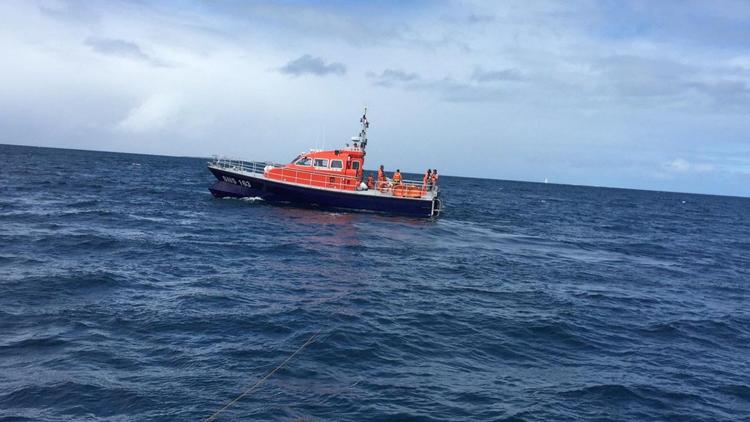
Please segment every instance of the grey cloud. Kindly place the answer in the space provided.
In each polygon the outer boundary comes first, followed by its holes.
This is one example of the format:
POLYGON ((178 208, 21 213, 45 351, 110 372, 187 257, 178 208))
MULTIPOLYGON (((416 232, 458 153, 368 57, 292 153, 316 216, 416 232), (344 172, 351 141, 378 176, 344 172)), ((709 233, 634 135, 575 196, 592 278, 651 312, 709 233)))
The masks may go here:
POLYGON ((458 27, 470 27, 474 30, 480 27, 494 23, 498 21, 498 19, 495 15, 491 14, 480 13, 458 14, 452 13, 452 14, 443 16, 442 19, 445 23, 458 27))
POLYGON ((101 38, 92 38, 87 39, 85 43, 95 51, 101 54, 126 58, 144 62, 159 67, 169 67, 168 64, 143 52, 141 48, 135 43, 119 39, 101 38))
POLYGON ((746 82, 734 80, 723 80, 711 83, 701 82, 693 82, 685 84, 685 86, 710 99, 715 108, 742 112, 746 113, 750 112, 750 88, 746 82))
POLYGON ((625 25, 634 26, 632 22, 638 22, 638 31, 631 35, 693 47, 700 46, 717 47, 721 49, 734 48, 745 48, 750 34, 750 28, 747 24, 747 20, 750 16, 750 4, 745 1, 704 2, 698 1, 654 1, 650 2, 632 2, 622 3, 619 7, 599 6, 598 10, 604 14, 598 25, 607 26, 602 32, 612 34, 613 28, 622 30, 625 25))
POLYGON ((323 76, 331 74, 338 75, 342 75, 346 73, 346 68, 342 63, 336 62, 326 63, 321 57, 314 57, 308 54, 307 54, 289 62, 285 65, 278 69, 280 72, 286 74, 294 76, 299 76, 305 74, 310 74, 318 76, 323 76))
POLYGON ((604 89, 623 97, 659 97, 663 98, 678 95, 685 92, 681 75, 694 74, 696 70, 690 66, 677 62, 664 59, 657 59, 634 56, 617 55, 601 58, 593 61, 591 68, 601 76, 604 89))
POLYGON ((447 101, 454 102, 488 102, 504 100, 507 97, 504 91, 491 87, 482 86, 449 78, 435 79, 425 79, 416 73, 395 69, 386 69, 380 74, 368 73, 369 77, 374 79, 374 85, 390 88, 397 87, 411 91, 422 91, 435 93, 447 101))
POLYGON ((374 84, 379 86, 390 87, 399 84, 407 84, 416 82, 422 79, 417 73, 404 72, 406 71, 395 69, 385 69, 379 76, 371 72, 367 75, 375 80, 374 84))
POLYGON ((371 72, 367 74, 376 86, 432 93, 446 101, 468 103, 504 102, 511 100, 528 102, 542 101, 548 105, 552 102, 580 107, 599 107, 604 103, 628 105, 634 107, 651 107, 681 109, 701 109, 719 112, 750 112, 750 85, 732 75, 706 71, 691 65, 666 59, 619 55, 598 58, 586 63, 591 71, 591 78, 572 81, 556 78, 544 80, 528 80, 520 70, 511 68, 491 70, 476 68, 468 78, 431 78, 400 69, 385 69, 379 74, 371 72), (522 84, 514 83, 519 81, 528 82, 522 84))
MULTIPOLYGON (((373 13, 371 8, 380 8, 378 2, 353 2, 350 7, 331 8, 313 1, 308 4, 301 2, 213 1, 208 9, 237 20, 244 21, 247 26, 256 28, 262 31, 275 31, 281 27, 285 36, 308 40, 335 40, 358 46, 370 46, 400 41, 408 30, 407 26, 391 19, 389 14, 373 13)), ((427 10, 430 5, 426 3, 423 7, 427 10)), ((237 36, 231 32, 230 36, 237 36)))
POLYGON ((715 69, 707 74, 705 69, 666 59, 656 59, 632 56, 612 56, 596 60, 592 67, 602 78, 598 94, 607 97, 628 101, 653 102, 653 104, 668 105, 680 107, 696 107, 698 100, 703 100, 704 105, 716 110, 733 110, 746 111, 750 110, 750 88, 745 81, 739 80, 731 73, 725 74, 715 69))
POLYGON ((494 15, 482 14, 478 14, 472 13, 467 16, 466 21, 471 24, 477 24, 492 23, 496 21, 496 17, 494 15))
POLYGON ((487 82, 506 81, 519 81, 523 79, 522 74, 518 70, 514 69, 490 70, 484 70, 480 68, 476 68, 471 79, 481 83, 487 82))
POLYGON ((461 103, 477 103, 498 102, 503 101, 508 99, 508 93, 502 89, 496 88, 491 88, 450 80, 444 80, 433 83, 433 89, 437 90, 446 101, 461 103))
POLYGON ((43 4, 38 6, 39 11, 44 15, 57 20, 72 23, 79 25, 91 25, 100 23, 100 14, 93 8, 91 4, 84 2, 74 2, 62 1, 64 2, 43 4))

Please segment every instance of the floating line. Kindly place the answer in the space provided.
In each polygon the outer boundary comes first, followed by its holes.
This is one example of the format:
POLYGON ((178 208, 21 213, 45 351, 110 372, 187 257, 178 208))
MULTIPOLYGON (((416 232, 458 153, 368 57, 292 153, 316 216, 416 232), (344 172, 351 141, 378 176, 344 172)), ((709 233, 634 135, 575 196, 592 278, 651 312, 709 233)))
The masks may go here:
POLYGON ((206 422, 210 422, 216 419, 219 415, 245 396, 252 392, 269 378, 280 369, 286 365, 290 360, 302 350, 314 341, 321 330, 318 330, 301 346, 292 354, 288 357, 280 364, 248 389, 210 416, 203 421, 206 422))

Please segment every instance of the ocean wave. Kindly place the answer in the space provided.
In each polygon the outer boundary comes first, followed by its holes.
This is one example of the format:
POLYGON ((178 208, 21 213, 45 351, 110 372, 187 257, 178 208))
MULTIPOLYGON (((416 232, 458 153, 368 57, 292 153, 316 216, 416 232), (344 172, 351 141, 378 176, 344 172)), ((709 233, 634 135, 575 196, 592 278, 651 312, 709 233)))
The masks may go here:
POLYGON ((40 407, 40 404, 50 401, 54 401, 62 413, 70 417, 91 417, 91 408, 96 408, 99 416, 104 417, 127 414, 132 414, 132 408, 144 407, 148 408, 153 407, 156 403, 152 398, 138 393, 130 389, 116 386, 94 385, 71 381, 50 384, 36 384, 19 388, 4 394, 0 394, 0 406, 7 408, 19 408, 40 407))
POLYGON ((79 252, 83 250, 96 250, 100 251, 115 248, 120 244, 121 240, 108 235, 92 234, 69 234, 64 236, 47 236, 41 237, 33 241, 36 247, 43 250, 56 251, 73 250, 79 252))
POLYGON ((3 343, 0 343, 0 352, 13 353, 22 353, 26 350, 32 350, 39 353, 42 349, 57 348, 61 347, 69 343, 56 335, 51 336, 45 336, 39 337, 35 336, 30 338, 20 339, 4 339, 3 343))
POLYGON ((264 198, 258 197, 241 197, 237 198, 233 197, 224 197, 220 199, 235 201, 239 201, 252 203, 255 202, 262 202, 264 198))
POLYGON ((288 362, 223 415, 228 420, 525 420, 741 420, 750 414, 750 368, 746 358, 750 335, 746 254, 750 228, 750 200, 444 177, 445 215, 433 220, 283 206, 243 206, 258 199, 222 201, 212 199, 208 190, 213 178, 203 160, 0 146, 7 156, 0 211, 0 419, 51 420, 202 420, 247 389, 291 356, 288 362), (36 183, 53 177, 61 183, 36 183))
POLYGON ((719 387, 719 391, 725 394, 730 395, 734 397, 742 399, 750 404, 750 385, 740 384, 729 384, 727 385, 723 385, 719 387))
POLYGON ((87 271, 73 270, 58 273, 17 277, 14 279, 6 280, 1 284, 7 292, 23 302, 39 299, 53 299, 68 296, 77 295, 82 292, 121 287, 128 284, 126 278, 107 271, 87 271))
POLYGON ((637 388, 633 388, 620 384, 598 384, 574 389, 561 392, 560 394, 566 398, 581 399, 595 399, 605 401, 638 401, 646 399, 639 393, 637 388))

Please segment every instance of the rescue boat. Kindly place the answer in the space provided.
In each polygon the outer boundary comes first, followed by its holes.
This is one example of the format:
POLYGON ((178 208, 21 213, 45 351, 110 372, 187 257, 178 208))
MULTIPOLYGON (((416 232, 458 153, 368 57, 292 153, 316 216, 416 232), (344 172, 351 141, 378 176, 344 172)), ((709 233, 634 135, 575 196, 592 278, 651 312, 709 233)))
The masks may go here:
POLYGON ((287 164, 276 164, 271 162, 234 160, 215 158, 208 163, 208 168, 217 180, 208 190, 216 197, 257 197, 272 203, 287 203, 305 206, 365 211, 422 217, 433 217, 439 215, 442 205, 439 196, 439 188, 431 182, 403 180, 378 179, 371 172, 367 178, 364 168, 369 124, 366 107, 360 120, 361 128, 359 135, 351 138, 351 143, 340 149, 330 150, 311 150, 296 157, 287 164))

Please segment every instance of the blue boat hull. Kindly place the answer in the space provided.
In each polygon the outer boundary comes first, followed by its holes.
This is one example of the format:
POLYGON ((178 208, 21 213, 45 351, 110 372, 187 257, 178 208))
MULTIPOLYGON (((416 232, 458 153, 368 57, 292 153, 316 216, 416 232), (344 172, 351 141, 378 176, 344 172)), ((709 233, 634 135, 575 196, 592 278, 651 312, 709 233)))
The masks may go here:
POLYGON ((355 210, 364 210, 383 213, 423 217, 431 217, 437 214, 440 207, 440 201, 436 197, 434 200, 363 195, 355 192, 343 191, 337 191, 307 187, 269 180, 235 172, 209 167, 209 169, 218 180, 209 190, 216 197, 259 197, 269 202, 293 203, 298 205, 355 210))

